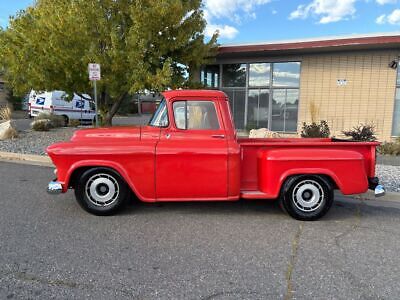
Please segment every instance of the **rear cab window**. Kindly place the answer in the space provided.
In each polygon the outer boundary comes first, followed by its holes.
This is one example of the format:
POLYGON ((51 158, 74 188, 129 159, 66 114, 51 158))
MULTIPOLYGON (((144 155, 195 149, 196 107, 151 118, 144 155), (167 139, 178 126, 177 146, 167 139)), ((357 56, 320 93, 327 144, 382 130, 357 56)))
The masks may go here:
POLYGON ((196 101, 178 100, 173 103, 173 111, 175 122, 177 129, 184 130, 219 130, 221 127, 218 120, 217 113, 215 105, 213 101, 196 101))

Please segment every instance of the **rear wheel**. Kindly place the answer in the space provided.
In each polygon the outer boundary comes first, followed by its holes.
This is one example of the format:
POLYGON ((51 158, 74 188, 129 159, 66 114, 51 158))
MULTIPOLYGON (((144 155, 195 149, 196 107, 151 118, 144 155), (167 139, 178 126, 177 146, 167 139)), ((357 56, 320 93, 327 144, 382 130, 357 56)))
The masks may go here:
POLYGON ((334 197, 333 192, 333 188, 329 181, 324 178, 324 177, 316 175, 300 175, 298 176, 293 176, 286 181, 283 187, 280 199, 280 205, 284 211, 294 218, 300 220, 309 221, 316 220, 324 216, 328 212, 332 205, 334 197))
POLYGON ((88 170, 82 174, 78 182, 75 187, 75 195, 78 202, 86 211, 96 215, 112 215, 122 208, 125 203, 129 195, 128 188, 125 182, 117 172, 106 168, 94 168, 88 170))

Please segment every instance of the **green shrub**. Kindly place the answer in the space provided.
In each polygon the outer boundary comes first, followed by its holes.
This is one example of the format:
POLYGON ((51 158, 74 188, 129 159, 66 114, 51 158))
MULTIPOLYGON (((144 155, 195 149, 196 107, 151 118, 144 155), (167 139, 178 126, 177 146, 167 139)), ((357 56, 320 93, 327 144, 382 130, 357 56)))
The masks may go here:
POLYGON ((31 126, 34 131, 49 131, 52 127, 51 120, 49 119, 37 119, 31 123, 31 126))
POLYGON ((57 128, 65 126, 65 122, 64 117, 44 112, 45 113, 40 113, 36 118, 35 116, 35 120, 49 120, 50 122, 50 128, 57 128))
POLYGON ((301 137, 306 138, 328 138, 330 135, 330 131, 329 126, 327 122, 323 120, 319 124, 315 122, 313 122, 310 124, 303 122, 302 130, 301 133, 301 137))
POLYGON ((70 119, 69 122, 68 126, 71 127, 76 127, 80 126, 81 123, 80 120, 74 119, 70 119))
POLYGON ((348 137, 351 137, 353 141, 375 141, 377 140, 375 130, 375 126, 371 124, 361 124, 357 126, 356 126, 351 130, 346 131, 342 131, 343 134, 348 137))
POLYGON ((393 142, 386 142, 382 144, 378 147, 378 151, 380 154, 387 155, 392 155, 399 156, 400 154, 400 138, 398 138, 393 142))

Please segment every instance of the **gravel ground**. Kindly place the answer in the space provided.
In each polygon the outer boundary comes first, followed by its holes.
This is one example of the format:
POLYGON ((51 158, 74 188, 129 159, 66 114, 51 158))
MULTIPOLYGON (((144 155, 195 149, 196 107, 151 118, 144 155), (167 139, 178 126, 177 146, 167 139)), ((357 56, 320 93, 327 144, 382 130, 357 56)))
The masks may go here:
POLYGON ((22 153, 27 154, 46 155, 45 149, 50 145, 54 143, 64 141, 68 141, 71 137, 76 128, 59 128, 57 129, 53 129, 47 132, 41 132, 31 131, 31 130, 19 132, 19 138, 12 140, 0 141, 0 151, 22 153))
MULTIPOLYGON (((58 129, 54 129, 48 132, 23 131, 19 133, 19 138, 14 140, 0 141, 0 151, 13 152, 28 154, 46 155, 45 150, 47 146, 57 142, 69 140, 76 128, 60 128, 58 129)), ((379 164, 377 167, 377 175, 380 179, 382 184, 384 185, 387 191, 396 192, 400 192, 400 166, 383 165, 379 164)))
POLYGON ((392 192, 400 192, 400 166, 381 165, 377 165, 377 167, 376 171, 377 175, 380 179, 381 184, 385 185, 386 190, 392 192))

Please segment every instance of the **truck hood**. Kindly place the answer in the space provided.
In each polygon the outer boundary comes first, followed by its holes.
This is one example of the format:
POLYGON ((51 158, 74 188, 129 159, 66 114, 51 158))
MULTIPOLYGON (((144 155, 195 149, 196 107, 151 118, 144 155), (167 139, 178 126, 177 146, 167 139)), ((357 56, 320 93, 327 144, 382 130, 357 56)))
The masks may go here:
POLYGON ((90 129, 85 129, 77 130, 74 134, 71 139, 72 142, 102 142, 106 141, 110 142, 115 141, 122 141, 126 140, 132 141, 136 141, 140 140, 141 134, 141 126, 131 126, 121 127, 115 126, 117 127, 94 128, 90 129))

